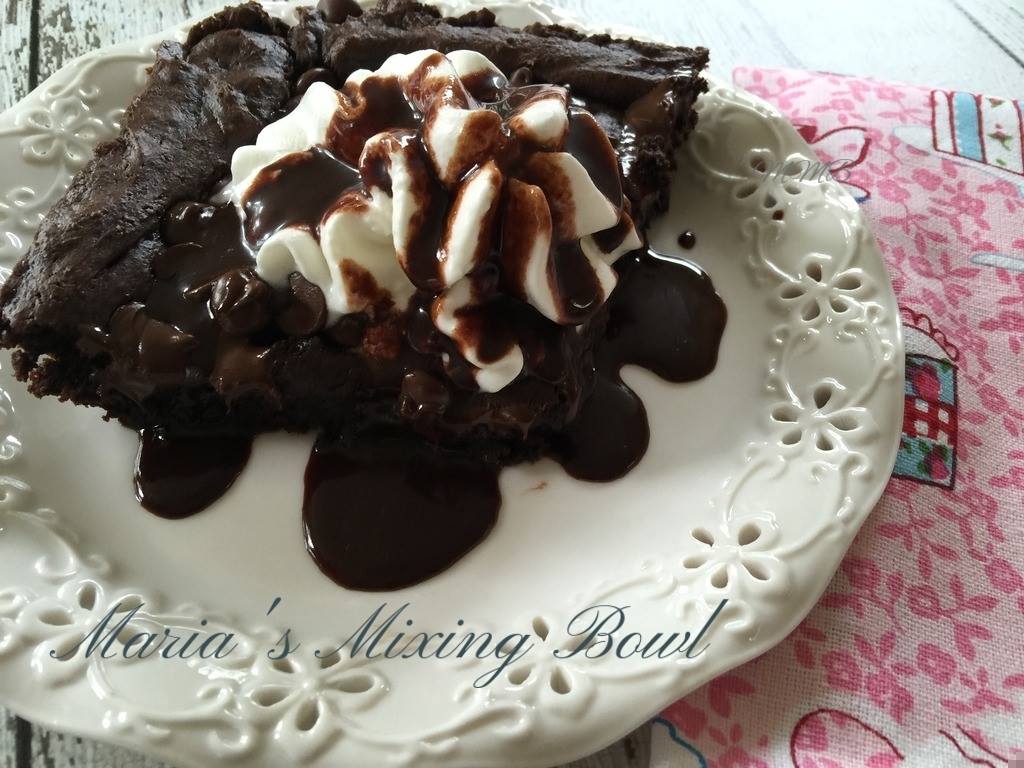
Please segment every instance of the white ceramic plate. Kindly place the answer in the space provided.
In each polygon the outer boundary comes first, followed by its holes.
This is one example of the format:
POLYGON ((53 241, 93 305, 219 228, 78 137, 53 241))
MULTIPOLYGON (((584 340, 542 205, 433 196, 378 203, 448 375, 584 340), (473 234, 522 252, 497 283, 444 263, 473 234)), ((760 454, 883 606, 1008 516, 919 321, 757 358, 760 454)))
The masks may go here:
MULTIPOLYGON (((31 398, 3 361, 0 390, 0 702, 33 720, 137 748, 185 766, 209 766, 230 758, 245 766, 536 766, 567 761, 611 743, 673 700, 780 641, 812 607, 883 488, 894 461, 901 426, 903 357, 896 302, 879 253, 854 200, 836 183, 768 177, 763 171, 814 157, 792 127, 766 103, 717 81, 700 103, 700 125, 682 154, 670 211, 652 230, 653 244, 671 252, 682 229, 695 230, 698 245, 687 254, 709 271, 730 312, 717 370, 697 384, 671 385, 640 369, 626 369, 626 379, 648 405, 652 430, 650 450, 638 468, 614 485, 590 485, 572 480, 550 461, 506 470, 500 479, 505 502, 495 531, 452 569, 414 588, 386 594, 348 593, 323 577, 304 550, 300 526, 301 480, 311 438, 277 435, 258 438, 250 465, 230 493, 212 509, 187 521, 167 522, 141 511, 132 494, 131 471, 137 437, 91 410, 31 398), (529 633, 534 646, 487 688, 472 685, 498 659, 349 659, 322 665, 309 651, 339 646, 383 601, 416 623, 411 631, 529 633), (125 609, 143 601, 133 629, 234 632, 240 647, 222 661, 152 658, 142 661, 50 658, 72 647, 119 601, 125 609), (551 651, 578 643, 566 633, 571 617, 593 604, 628 606, 623 635, 698 631, 723 598, 729 599, 693 658, 556 658, 551 651), (265 656, 286 627, 302 645, 290 663, 271 663, 265 656)), ((179 30, 87 55, 63 69, 0 119, 0 261, 8 269, 25 249, 42 216, 98 141, 115 134, 120 111, 141 83, 155 43, 179 30)), ((559 18, 551 9, 532 3, 498 3, 507 24, 559 18)), ((284 18, 294 17, 293 5, 267 4, 284 18)))

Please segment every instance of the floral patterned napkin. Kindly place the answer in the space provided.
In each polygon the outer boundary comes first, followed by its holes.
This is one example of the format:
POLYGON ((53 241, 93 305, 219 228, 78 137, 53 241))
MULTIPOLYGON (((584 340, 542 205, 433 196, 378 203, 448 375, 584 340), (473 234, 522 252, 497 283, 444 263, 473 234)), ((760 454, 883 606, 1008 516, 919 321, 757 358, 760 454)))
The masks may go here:
POLYGON ((1024 106, 1017 100, 901 85, 814 72, 740 68, 733 74, 736 84, 764 98, 782 110, 824 161, 831 161, 869 217, 894 283, 904 324, 907 355, 903 439, 891 482, 818 606, 788 639, 768 654, 721 677, 665 710, 653 726, 652 767, 863 768, 978 766, 1024 768, 1024 454, 1024 106))

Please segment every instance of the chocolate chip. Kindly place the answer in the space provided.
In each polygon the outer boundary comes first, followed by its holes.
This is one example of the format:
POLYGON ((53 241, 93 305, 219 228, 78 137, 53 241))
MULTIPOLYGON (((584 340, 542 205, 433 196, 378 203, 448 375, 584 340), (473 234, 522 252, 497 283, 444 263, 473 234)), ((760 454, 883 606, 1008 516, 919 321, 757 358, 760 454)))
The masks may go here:
POLYGON ((337 88, 339 84, 338 79, 332 71, 328 69, 320 67, 307 70, 298 79, 296 83, 296 92, 303 95, 309 88, 313 84, 317 82, 323 82, 333 88, 337 88))
POLYGON ((257 276, 251 268, 231 270, 221 276, 213 286, 210 302, 210 310, 216 320, 227 333, 238 335, 250 334, 265 327, 270 317, 270 306, 272 291, 269 285, 257 276))
POLYGON ((451 401, 451 395, 444 383, 430 374, 423 371, 416 370, 405 375, 402 382, 400 396, 400 411, 403 417, 409 419, 421 418, 425 416, 442 414, 451 401))
POLYGON ((259 347, 253 347, 237 342, 228 345, 219 352, 210 379, 215 389, 224 396, 232 397, 247 393, 259 392, 266 400, 274 400, 274 394, 267 356, 267 350, 259 347))
POLYGON ((338 322, 327 329, 326 333, 331 340, 343 347, 350 348, 358 346, 362 341, 365 333, 368 319, 364 313, 343 315, 338 322))
POLYGON ((211 218, 213 214, 213 207, 197 202, 185 202, 177 205, 166 215, 162 224, 162 237, 168 244, 179 244, 191 241, 194 237, 194 233, 203 223, 211 218))
POLYGON ((514 70, 509 78, 509 86, 516 88, 526 86, 531 84, 533 80, 532 70, 528 67, 523 66, 514 70))
POLYGON ((431 317, 429 302, 424 304, 419 300, 409 313, 406 330, 406 339, 413 350, 422 354, 439 354, 446 349, 445 338, 437 329, 431 317))
POLYGON ((110 336, 115 348, 142 370, 155 374, 165 373, 178 374, 187 367, 190 352, 196 347, 197 343, 193 336, 168 323, 152 319, 145 312, 141 304, 133 303, 117 308, 110 321, 110 336))
POLYGON ((342 23, 350 16, 355 17, 362 16, 363 10, 355 0, 320 0, 316 7, 324 14, 325 19, 329 22, 338 24, 342 23))
POLYGON ((299 336, 313 335, 323 329, 327 318, 326 301, 320 289, 296 272, 291 274, 289 278, 288 301, 277 317, 278 324, 282 331, 290 335, 299 336))

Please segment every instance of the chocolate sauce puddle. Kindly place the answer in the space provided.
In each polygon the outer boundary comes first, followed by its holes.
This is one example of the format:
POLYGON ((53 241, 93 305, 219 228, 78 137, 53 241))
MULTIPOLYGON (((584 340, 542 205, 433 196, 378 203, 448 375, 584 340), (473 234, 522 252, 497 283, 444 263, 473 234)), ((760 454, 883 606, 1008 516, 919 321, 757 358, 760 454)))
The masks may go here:
POLYGON ((650 250, 646 255, 623 257, 617 265, 619 281, 609 300, 609 318, 605 333, 595 350, 595 379, 592 392, 573 422, 552 441, 551 454, 573 478, 606 483, 624 476, 641 460, 649 444, 649 426, 643 401, 621 380, 621 367, 631 363, 646 368, 670 382, 679 383, 700 379, 713 371, 728 314, 708 275, 690 262, 650 250))
POLYGON ((252 438, 247 436, 197 436, 171 437, 157 429, 145 429, 140 432, 140 441, 135 470, 135 487, 138 500, 149 511, 158 516, 169 519, 182 519, 197 513, 214 503, 229 489, 245 467, 251 454, 252 438))
POLYGON ((416 584, 448 568, 483 539, 495 524, 501 500, 498 482, 499 467, 475 460, 466 454, 434 448, 406 431, 387 435, 363 435, 355 446, 345 439, 318 438, 306 468, 303 519, 307 549, 324 573, 346 588, 369 591, 393 590, 416 584))
POLYGON ((619 283, 609 299, 609 320, 604 337, 597 347, 598 369, 606 371, 629 363, 645 367, 670 382, 681 383, 703 378, 713 370, 717 362, 720 342, 727 318, 726 308, 707 273, 688 260, 660 253, 651 249, 647 254, 633 257, 626 256, 616 265, 620 275, 619 283))

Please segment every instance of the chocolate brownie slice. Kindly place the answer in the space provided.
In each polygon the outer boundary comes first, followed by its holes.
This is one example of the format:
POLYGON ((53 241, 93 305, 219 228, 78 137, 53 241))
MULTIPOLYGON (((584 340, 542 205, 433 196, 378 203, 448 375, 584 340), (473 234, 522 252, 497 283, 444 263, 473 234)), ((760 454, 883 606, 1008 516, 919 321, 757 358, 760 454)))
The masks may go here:
POLYGON ((605 329, 602 311, 578 328, 549 323, 530 307, 508 299, 506 310, 524 332, 525 372, 500 392, 483 392, 466 382, 465 362, 428 321, 428 295, 414 298, 406 312, 348 316, 327 328, 323 294, 296 274, 285 291, 272 291, 254 275, 232 209, 211 204, 235 149, 253 142, 260 129, 292 107, 299 91, 316 78, 342 83, 354 69, 379 67, 388 55, 425 49, 478 51, 521 82, 567 84, 575 102, 594 113, 620 155, 624 196, 640 224, 665 207, 674 148, 694 124, 693 100, 707 87, 700 77, 708 51, 579 34, 563 27, 534 25, 521 31, 498 26, 489 10, 447 20, 436 9, 405 0, 385 0, 377 9, 357 16, 301 9, 298 24, 289 29, 252 3, 227 10, 195 26, 184 45, 166 43, 160 49, 148 82, 127 110, 119 138, 102 145, 47 217, 30 249, 0 293, 0 344, 14 350, 14 371, 34 393, 99 406, 131 427, 157 426, 177 432, 342 429, 384 422, 410 425, 434 440, 477 441, 495 455, 530 454, 532 438, 572 420, 588 390, 593 371, 592 348, 605 329))

